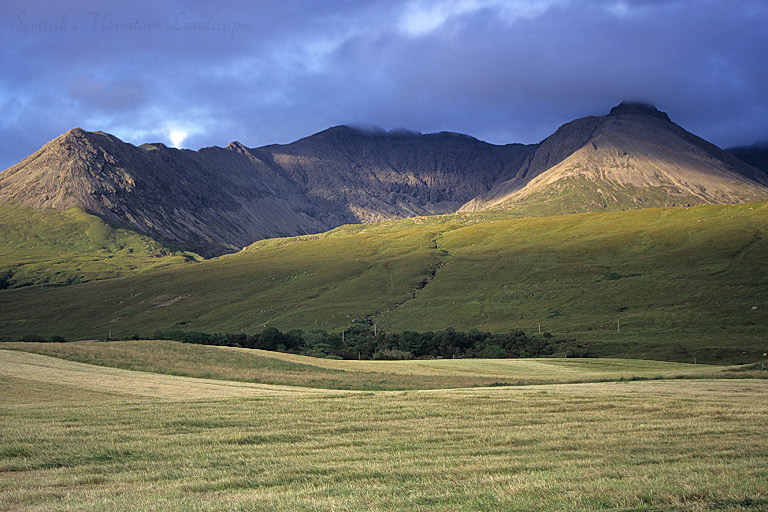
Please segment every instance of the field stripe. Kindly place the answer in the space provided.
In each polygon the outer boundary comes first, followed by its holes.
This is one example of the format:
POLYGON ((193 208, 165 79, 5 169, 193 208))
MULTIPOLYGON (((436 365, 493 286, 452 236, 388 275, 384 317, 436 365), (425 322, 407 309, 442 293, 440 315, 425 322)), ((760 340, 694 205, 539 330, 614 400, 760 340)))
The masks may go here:
POLYGON ((241 397, 314 395, 349 393, 343 391, 206 379, 158 374, 98 366, 65 360, 43 355, 0 349, 0 376, 94 391, 121 396, 132 397, 172 399, 207 399, 241 397))
POLYGON ((515 392, 529 392, 535 396, 544 393, 550 395, 555 394, 585 396, 638 397, 656 398, 671 397, 683 397, 687 399, 705 398, 711 400, 728 402, 737 397, 753 399, 768 397, 768 379, 751 378, 735 379, 676 379, 603 382, 535 384, 520 386, 480 388, 461 388, 446 390, 416 390, 415 393, 424 394, 441 394, 449 393, 455 397, 486 399, 515 392))
POLYGON ((479 377, 503 379, 576 379, 629 378, 637 376, 654 377, 670 377, 678 375, 698 375, 725 371, 731 367, 701 364, 695 365, 686 363, 632 359, 602 358, 528 358, 476 359, 421 359, 392 361, 370 360, 341 360, 310 357, 302 355, 256 349, 229 347, 218 347, 224 350, 321 368, 349 372, 367 373, 371 372, 406 375, 435 375, 461 377, 479 377))

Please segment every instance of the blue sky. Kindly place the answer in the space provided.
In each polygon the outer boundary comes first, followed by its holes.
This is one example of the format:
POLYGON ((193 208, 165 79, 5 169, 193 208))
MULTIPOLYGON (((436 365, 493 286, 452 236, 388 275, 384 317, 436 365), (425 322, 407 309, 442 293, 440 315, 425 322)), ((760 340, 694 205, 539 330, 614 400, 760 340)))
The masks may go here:
POLYGON ((159 142, 194 149, 238 140, 250 147, 289 142, 337 124, 358 124, 432 132, 445 130, 466 133, 493 143, 538 142, 563 123, 587 115, 603 115, 623 99, 652 102, 682 126, 722 147, 768 140, 768 61, 760 55, 768 45, 768 1, 706 1, 614 0, 587 2, 560 0, 432 0, 188 2, 46 2, 5 0, 0 10, 0 169, 5 169, 71 127, 107 131, 130 143, 159 142))

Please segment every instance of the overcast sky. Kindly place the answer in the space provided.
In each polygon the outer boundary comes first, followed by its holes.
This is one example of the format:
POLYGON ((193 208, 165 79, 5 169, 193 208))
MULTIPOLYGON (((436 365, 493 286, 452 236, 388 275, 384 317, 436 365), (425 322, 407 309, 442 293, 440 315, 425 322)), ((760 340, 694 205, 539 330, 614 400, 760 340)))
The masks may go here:
POLYGON ((0 170, 8 167, 71 127, 105 131, 131 143, 158 142, 193 149, 239 140, 248 147, 292 141, 337 124, 375 125, 388 129, 403 127, 424 132, 459 131, 493 143, 538 142, 563 123, 587 115, 603 115, 623 99, 648 101, 668 113, 674 122, 722 147, 751 143, 768 138, 768 1, 560 0, 434 0, 178 2, 167 1, 93 2, 3 0, 0 12, 0 170))

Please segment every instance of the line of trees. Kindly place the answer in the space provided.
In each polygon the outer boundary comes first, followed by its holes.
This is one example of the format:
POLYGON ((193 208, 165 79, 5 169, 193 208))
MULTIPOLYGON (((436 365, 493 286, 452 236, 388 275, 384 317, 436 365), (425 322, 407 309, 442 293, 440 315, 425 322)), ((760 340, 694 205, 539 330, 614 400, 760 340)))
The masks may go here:
POLYGON ((243 347, 285 352, 318 357, 328 357, 344 359, 385 359, 396 360, 422 358, 510 358, 543 356, 553 354, 558 344, 565 342, 554 338, 551 334, 545 333, 540 337, 530 336, 521 330, 513 330, 506 333, 496 333, 482 332, 475 329, 463 332, 450 329, 434 332, 404 331, 400 333, 376 333, 367 325, 356 325, 340 333, 330 333, 323 330, 294 330, 283 332, 273 327, 267 328, 259 334, 213 334, 175 330, 155 332, 155 339, 167 339, 196 344, 243 347))

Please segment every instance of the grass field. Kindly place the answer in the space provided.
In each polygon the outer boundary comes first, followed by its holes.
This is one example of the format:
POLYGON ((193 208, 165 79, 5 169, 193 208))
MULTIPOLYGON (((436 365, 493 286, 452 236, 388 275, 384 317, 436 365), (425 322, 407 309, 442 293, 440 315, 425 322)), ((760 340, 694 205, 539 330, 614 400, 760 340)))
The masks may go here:
POLYGON ((611 359, 474 359, 387 361, 348 361, 324 359, 258 350, 183 344, 172 341, 121 341, 117 342, 18 343, 3 343, 0 347, 53 356, 79 362, 124 369, 196 377, 223 379, 277 385, 295 385, 329 389, 396 390, 557 383, 589 382, 613 380, 717 377, 757 377, 761 372, 749 372, 739 368, 655 361, 611 359))
POLYGON ((756 511, 768 509, 768 410, 765 406, 768 380, 668 380, 441 390, 377 392, 337 391, 217 381, 104 368, 26 353, 0 350, 0 510, 160 510, 165 511, 318 510, 706 511, 756 511))
POLYGON ((659 209, 512 220, 499 213, 450 215, 368 225, 345 226, 321 235, 261 241, 241 253, 207 261, 64 287, 5 290, 0 292, 0 336, 9 341, 33 334, 79 339, 127 338, 137 334, 146 337, 159 329, 183 329, 210 332, 261 332, 265 327, 340 330, 355 320, 375 322, 383 330, 479 329, 500 332, 517 327, 536 334, 539 327, 563 338, 573 338, 593 355, 698 362, 737 363, 755 362, 767 349, 764 328, 768 321, 768 203, 659 209))

